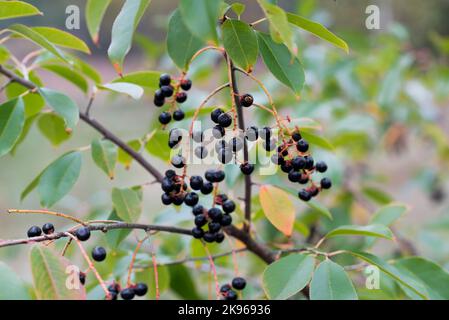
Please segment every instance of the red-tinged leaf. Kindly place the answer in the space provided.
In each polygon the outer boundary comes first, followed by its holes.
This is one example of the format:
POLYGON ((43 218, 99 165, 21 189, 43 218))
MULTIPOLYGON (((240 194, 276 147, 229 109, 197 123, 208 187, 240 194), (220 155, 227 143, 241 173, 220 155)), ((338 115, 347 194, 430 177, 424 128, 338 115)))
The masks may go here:
POLYGON ((295 217, 295 209, 288 193, 271 185, 261 185, 259 196, 261 205, 264 213, 267 218, 276 228, 287 236, 291 236, 293 230, 295 217))

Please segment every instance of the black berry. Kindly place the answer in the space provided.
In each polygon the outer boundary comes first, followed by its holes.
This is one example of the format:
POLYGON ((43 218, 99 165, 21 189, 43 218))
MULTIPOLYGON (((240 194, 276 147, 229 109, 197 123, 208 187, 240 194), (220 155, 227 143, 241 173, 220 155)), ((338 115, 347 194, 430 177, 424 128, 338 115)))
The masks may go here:
POLYGON ((322 173, 326 171, 327 169, 328 168, 326 163, 322 161, 318 161, 320 162, 316 162, 315 167, 317 171, 322 173))
POLYGON ((306 164, 306 160, 302 157, 298 157, 300 156, 293 158, 292 162, 291 163, 293 167, 295 170, 299 170, 304 168, 306 164))
POLYGON ((222 293, 225 293, 232 289, 232 287, 228 284, 224 284, 226 285, 222 285, 220 288, 220 292, 222 293))
POLYGON ((184 92, 178 92, 176 95, 176 102, 181 103, 185 102, 187 99, 187 94, 184 92))
POLYGON ((184 119, 185 115, 185 114, 182 110, 178 109, 179 110, 175 110, 173 114, 173 119, 176 121, 180 121, 184 119))
POLYGON ((241 172, 245 175, 250 175, 254 170, 254 165, 249 163, 243 163, 245 164, 241 164, 240 167, 241 172))
POLYGON ((225 300, 231 300, 229 301, 237 300, 237 296, 238 297, 236 292, 232 290, 230 290, 226 293, 225 300))
POLYGON ((133 288, 134 292, 137 296, 143 296, 147 293, 148 289, 147 285, 144 283, 137 283, 135 287, 133 288))
POLYGON ((234 211, 236 207, 235 202, 231 200, 227 200, 223 202, 222 207, 224 212, 226 213, 230 213, 234 211))
POLYGON ((225 238, 224 234, 221 232, 219 232, 215 234, 215 242, 219 243, 223 242, 223 241, 225 238))
POLYGON ((218 124, 218 119, 220 115, 224 113, 224 111, 222 109, 218 108, 214 110, 211 113, 211 120, 216 123, 218 124))
POLYGON ((307 190, 303 189, 298 192, 298 196, 301 200, 305 201, 309 201, 311 199, 311 195, 310 194, 307 190))
POLYGON ((245 94, 240 97, 240 104, 244 107, 249 107, 253 104, 254 100, 252 95, 248 94, 245 94))
POLYGON ((223 113, 219 115, 218 119, 218 123, 220 126, 225 128, 230 126, 232 123, 232 119, 230 115, 226 113, 223 113))
POLYGON ((27 232, 28 237, 36 237, 41 235, 42 231, 40 227, 36 226, 32 226, 27 232))
POLYGON ((222 127, 218 125, 216 126, 214 126, 212 130, 212 134, 214 138, 218 139, 222 138, 225 134, 225 129, 222 127))
POLYGON ((289 172, 288 177, 289 181, 294 182, 298 182, 301 176, 301 173, 297 171, 293 171, 293 170, 289 172))
POLYGON ((214 188, 212 183, 211 182, 207 182, 205 183, 204 183, 201 189, 201 193, 204 195, 210 194, 213 190, 213 188, 214 188))
POLYGON ((291 136, 294 141, 297 142, 302 139, 301 135, 298 131, 294 131, 296 132, 293 132, 292 136, 291 136))
POLYGON ((79 241, 85 241, 89 239, 90 237, 90 232, 89 228, 85 227, 81 227, 76 230, 75 235, 79 241))
POLYGON ((171 81, 171 76, 168 74, 161 74, 159 81, 160 86, 163 86, 170 85, 171 81))
POLYGON ((203 237, 204 241, 209 242, 207 243, 211 243, 215 241, 215 234, 214 234, 210 232, 206 232, 203 237))
POLYGON ((92 251, 92 257, 95 261, 100 262, 104 260, 105 260, 107 254, 105 248, 98 246, 96 247, 94 247, 92 251))
POLYGON ((201 214, 203 214, 204 210, 204 207, 201 205, 195 205, 192 210, 193 215, 196 215, 194 216, 201 214))
POLYGON ((216 222, 211 222, 208 224, 208 228, 209 232, 214 233, 218 232, 221 228, 221 224, 216 222))
POLYGON ((187 194, 184 199, 184 203, 189 206, 194 206, 198 203, 199 199, 198 195, 195 192, 191 192, 187 194))
POLYGON ((86 274, 84 272, 80 272, 79 275, 79 280, 82 285, 85 285, 86 279, 86 274))
POLYGON ((330 189, 332 185, 331 180, 328 178, 323 178, 320 183, 321 187, 321 188, 326 189, 330 189))
POLYGON ((164 85, 163 87, 162 85, 160 89, 161 91, 165 97, 171 97, 173 95, 174 89, 171 85, 164 85))
POLYGON ((121 296, 123 300, 131 300, 135 297, 135 293, 133 289, 131 288, 124 288, 120 293, 121 296))
POLYGON ((194 227, 192 230, 192 236, 197 239, 201 239, 204 235, 204 231, 199 227, 194 227))
POLYGON ((307 141, 303 139, 302 139, 298 141, 296 147, 298 151, 303 152, 307 152, 309 148, 309 145, 307 141))
POLYGON ((220 222, 222 218, 223 215, 220 209, 216 208, 212 208, 208 210, 208 214, 209 218, 216 222, 220 222))
POLYGON ((200 176, 191 176, 190 181, 190 187, 194 190, 200 190, 203 185, 203 178, 200 176))
POLYGON ((183 90, 187 91, 191 88, 192 84, 192 81, 189 79, 185 79, 181 80, 181 81, 180 85, 183 90))
POLYGON ((245 288, 246 284, 246 280, 244 278, 240 277, 237 277, 232 280, 232 287, 237 290, 243 290, 245 288))
POLYGON ((207 223, 207 219, 205 215, 204 214, 200 214, 195 216, 194 222, 197 227, 201 227, 205 225, 207 223))
POLYGON ((232 223, 232 219, 231 215, 227 214, 224 214, 222 217, 221 221, 220 222, 221 226, 225 227, 231 225, 232 223))
POLYGON ((172 117, 170 113, 166 111, 162 112, 159 116, 159 118, 158 118, 160 123, 166 125, 164 124, 168 124, 171 121, 172 117))
POLYGON ((183 156, 177 155, 173 157, 172 156, 171 163, 172 165, 177 168, 183 168, 185 165, 183 156))
POLYGON ((172 199, 169 194, 165 193, 163 193, 161 197, 161 200, 164 205, 169 205, 173 203, 172 199))

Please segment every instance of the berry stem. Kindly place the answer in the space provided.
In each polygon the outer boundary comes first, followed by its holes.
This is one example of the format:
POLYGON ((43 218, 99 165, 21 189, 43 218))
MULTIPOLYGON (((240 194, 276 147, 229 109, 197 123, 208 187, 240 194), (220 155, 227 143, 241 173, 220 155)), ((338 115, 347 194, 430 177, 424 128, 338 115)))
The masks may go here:
POLYGON ((159 284, 158 271, 158 266, 155 253, 153 246, 151 246, 152 265, 153 265, 154 272, 155 290, 155 296, 156 300, 159 300, 160 298, 159 284))
POLYGON ((127 281, 127 287, 130 287, 132 284, 131 280, 132 272, 136 258, 138 252, 144 241, 148 240, 148 236, 147 236, 140 240, 139 240, 133 253, 131 262, 130 263, 128 270, 127 281))
POLYGON ((46 210, 38 210, 22 209, 24 210, 16 209, 10 209, 9 208, 8 213, 25 214, 40 214, 51 215, 61 217, 75 222, 85 226, 87 225, 87 223, 81 220, 66 214, 59 212, 50 211, 46 210))
POLYGON ((202 242, 204 248, 208 257, 210 265, 211 271, 213 272, 214 282, 215 280, 216 294, 217 300, 219 300, 220 296, 220 289, 217 274, 215 266, 214 261, 207 246, 207 245, 202 242))
POLYGON ((73 235, 72 234, 67 232, 66 235, 75 241, 80 249, 81 253, 88 264, 89 268, 93 272, 95 276, 98 280, 103 290, 106 294, 106 298, 109 300, 111 297, 110 292, 109 292, 105 283, 96 269, 92 261, 89 257, 80 241, 73 235))

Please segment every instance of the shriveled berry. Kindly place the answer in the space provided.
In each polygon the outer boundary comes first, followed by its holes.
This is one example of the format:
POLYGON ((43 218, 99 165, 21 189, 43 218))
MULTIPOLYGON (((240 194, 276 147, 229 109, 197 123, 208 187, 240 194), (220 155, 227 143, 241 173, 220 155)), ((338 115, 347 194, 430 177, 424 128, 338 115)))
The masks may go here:
POLYGON ((194 192, 191 192, 187 194, 184 199, 184 203, 189 206, 193 206, 197 204, 199 200, 199 199, 198 195, 194 192))
POLYGON ((187 93, 183 92, 178 92, 176 95, 176 102, 181 103, 185 102, 187 99, 187 93))
POLYGON ((93 259, 98 262, 105 260, 107 254, 106 249, 100 246, 95 246, 97 247, 94 247, 91 254, 93 259))
POLYGON ((161 86, 160 89, 165 97, 171 97, 173 95, 174 89, 171 85, 163 85, 165 86, 161 86))
POLYGON ((159 81, 160 86, 169 85, 171 82, 171 76, 169 74, 163 73, 165 74, 161 74, 159 81))
POLYGON ((317 171, 322 173, 325 172, 326 172, 327 168, 328 168, 326 163, 323 161, 318 161, 317 163, 316 161, 315 167, 317 171))
POLYGON ((227 200, 223 202, 222 207, 224 212, 226 213, 230 213, 234 211, 236 207, 235 202, 231 200, 227 200))
POLYGON ((235 277, 232 281, 232 287, 237 290, 243 290, 245 288, 246 284, 246 280, 244 278, 240 277, 235 277))
POLYGON ((55 229, 53 224, 49 223, 47 223, 43 225, 42 229, 43 233, 49 235, 47 234, 51 234, 54 233, 55 229))
POLYGON ((164 124, 168 124, 171 121, 172 117, 170 113, 166 111, 165 111, 161 113, 158 118, 160 123, 166 125, 164 124))
POLYGON ((143 296, 148 292, 148 288, 146 284, 144 283, 137 283, 135 287, 133 288, 136 295, 139 296, 143 296))
POLYGON ((201 239, 204 235, 204 231, 199 227, 194 227, 192 230, 192 236, 196 239, 201 239))
POLYGON ((307 190, 303 189, 298 192, 298 196, 301 200, 305 201, 309 201, 311 199, 311 195, 310 194, 307 190))
POLYGON ((207 223, 207 219, 205 215, 204 214, 200 214, 195 216, 194 222, 197 227, 201 227, 205 225, 207 223))
POLYGON ((125 300, 131 300, 135 297, 135 293, 133 289, 134 288, 124 288, 120 293, 122 299, 125 300))
POLYGON ((230 126, 232 123, 232 119, 230 115, 226 113, 223 113, 219 115, 218 119, 218 123, 220 126, 225 128, 230 126))
POLYGON ((80 227, 75 231, 75 235, 79 241, 85 241, 89 239, 90 237, 90 229, 87 227, 80 227))
POLYGON ((302 139, 298 141, 296 145, 297 150, 301 152, 307 152, 309 148, 309 145, 307 141, 303 139, 302 139))
POLYGON ((320 183, 321 187, 321 188, 326 189, 330 189, 332 185, 332 183, 330 179, 328 178, 323 178, 320 183))
POLYGON ((85 285, 86 279, 86 274, 83 272, 79 272, 79 280, 82 285, 85 285))
POLYGON ((178 109, 173 112, 173 119, 176 121, 180 121, 184 119, 185 115, 185 114, 182 110, 178 109))
POLYGON ((216 109, 214 109, 211 113, 211 120, 216 123, 218 124, 218 119, 220 115, 224 113, 224 111, 222 109, 218 108, 216 109))
POLYGON ((42 231, 40 227, 36 226, 32 226, 27 232, 28 237, 36 237, 41 235, 42 231))
POLYGON ((241 172, 245 175, 250 175, 254 170, 254 165, 249 163, 243 163, 245 164, 241 164, 240 167, 241 172))
POLYGON ((249 107, 253 104, 254 100, 252 95, 250 94, 245 94, 241 96, 239 100, 241 105, 244 107, 249 107))
POLYGON ((212 183, 211 182, 207 182, 205 183, 204 183, 201 189, 201 193, 204 195, 210 194, 213 190, 213 188, 214 188, 212 183))
POLYGON ((181 79, 180 85, 182 89, 186 91, 190 90, 190 89, 192 85, 192 81, 189 79, 183 79, 182 81, 181 79))

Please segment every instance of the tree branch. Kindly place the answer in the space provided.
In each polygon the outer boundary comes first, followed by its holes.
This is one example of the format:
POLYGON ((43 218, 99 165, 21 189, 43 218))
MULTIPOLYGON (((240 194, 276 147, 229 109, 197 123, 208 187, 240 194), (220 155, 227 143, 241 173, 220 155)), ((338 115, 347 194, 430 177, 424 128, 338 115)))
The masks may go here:
MULTIPOLYGON (((242 105, 241 107, 239 96, 239 92, 237 83, 236 78, 235 70, 232 60, 228 57, 226 58, 230 60, 230 74, 231 72, 230 86, 233 93, 235 104, 237 109, 238 123, 239 128, 244 132, 246 131, 242 105)), ((252 183, 250 175, 245 175, 245 195, 244 199, 245 205, 245 223, 244 230, 249 234, 251 223, 251 203, 252 183)), ((244 160, 245 164, 249 160, 247 140, 244 137, 243 153, 244 151, 244 160)))
MULTIPOLYGON (((191 236, 191 230, 176 227, 156 225, 141 224, 133 223, 120 222, 118 223, 104 224, 92 225, 86 226, 92 231, 99 231, 106 232, 110 230, 119 229, 140 229, 146 231, 157 231, 173 233, 187 235, 191 236)), ((55 240, 67 237, 67 233, 74 234, 75 230, 59 232, 52 234, 29 238, 12 240, 0 240, 0 248, 3 247, 25 244, 41 242, 51 240, 55 240)))
MULTIPOLYGON (((130 147, 123 141, 98 122, 80 111, 80 119, 90 126, 103 135, 104 138, 109 140, 115 144, 128 154, 135 160, 140 164, 159 182, 161 182, 163 178, 162 174, 153 166, 149 162, 144 159, 142 155, 135 151, 130 147)), ((0 73, 4 75, 12 81, 18 83, 27 88, 31 90, 37 90, 37 86, 33 83, 29 81, 18 76, 9 70, 0 65, 0 73)))

